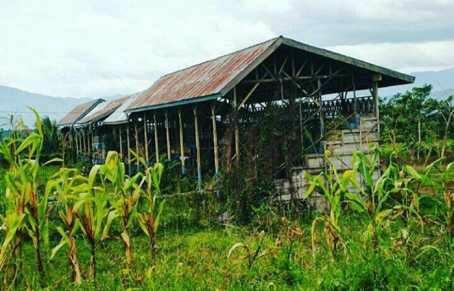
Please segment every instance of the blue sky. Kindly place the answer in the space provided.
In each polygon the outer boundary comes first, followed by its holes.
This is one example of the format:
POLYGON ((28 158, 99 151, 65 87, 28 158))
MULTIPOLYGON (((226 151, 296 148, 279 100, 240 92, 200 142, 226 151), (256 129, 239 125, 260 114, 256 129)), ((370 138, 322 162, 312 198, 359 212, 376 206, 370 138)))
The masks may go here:
POLYGON ((273 0, 216 1, 212 0, 172 1, 128 0, 92 1, 85 0, 71 1, 45 1, 0 0, 0 33, 2 40, 0 47, 0 84, 49 95, 81 97, 93 97, 132 93, 149 87, 160 75, 282 34, 300 41, 330 49, 382 65, 406 72, 437 70, 454 67, 454 0, 370 0, 366 1, 350 0, 339 1, 273 0))

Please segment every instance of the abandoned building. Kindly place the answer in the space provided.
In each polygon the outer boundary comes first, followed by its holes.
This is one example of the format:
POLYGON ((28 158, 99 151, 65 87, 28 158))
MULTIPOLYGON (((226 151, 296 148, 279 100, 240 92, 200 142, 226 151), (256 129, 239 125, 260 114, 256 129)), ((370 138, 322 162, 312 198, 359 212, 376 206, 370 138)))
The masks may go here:
POLYGON ((323 155, 328 149, 331 154, 328 160, 340 170, 351 168, 352 153, 357 150, 367 151, 379 142, 379 109, 378 104, 379 88, 412 83, 414 77, 343 55, 309 45, 282 36, 163 76, 142 92, 110 101, 99 100, 78 106, 59 123, 63 131, 70 135, 71 145, 78 155, 87 157, 94 162, 100 162, 108 150, 115 150, 120 152, 130 171, 134 171, 137 165, 132 162, 131 150, 151 163, 160 160, 172 160, 180 164, 182 173, 194 177, 200 189, 204 179, 218 174, 239 171, 249 180, 264 178, 274 182, 278 189, 285 194, 291 186, 298 193, 304 186, 304 172, 319 173, 327 162, 323 155))

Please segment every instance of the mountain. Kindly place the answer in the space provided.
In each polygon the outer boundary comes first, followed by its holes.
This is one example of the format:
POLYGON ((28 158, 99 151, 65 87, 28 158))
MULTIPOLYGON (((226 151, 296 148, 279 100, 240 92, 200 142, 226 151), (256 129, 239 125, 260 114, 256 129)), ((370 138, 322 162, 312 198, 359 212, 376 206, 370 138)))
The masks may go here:
POLYGON ((397 93, 404 92, 414 87, 422 86, 425 84, 431 84, 433 87, 432 92, 432 96, 440 99, 444 99, 449 96, 454 95, 454 68, 438 71, 428 71, 411 73, 410 75, 412 75, 416 77, 414 84, 398 86, 388 88, 384 88, 380 90, 380 96, 391 96, 397 93))
POLYGON ((12 113, 15 116, 21 116, 27 126, 32 126, 34 122, 34 115, 28 107, 31 107, 37 110, 42 116, 42 117, 47 116, 58 121, 61 118, 74 107, 79 104, 91 100, 88 98, 56 97, 33 93, 21 90, 16 88, 4 86, 0 86, 0 127, 7 127, 9 118, 12 113))

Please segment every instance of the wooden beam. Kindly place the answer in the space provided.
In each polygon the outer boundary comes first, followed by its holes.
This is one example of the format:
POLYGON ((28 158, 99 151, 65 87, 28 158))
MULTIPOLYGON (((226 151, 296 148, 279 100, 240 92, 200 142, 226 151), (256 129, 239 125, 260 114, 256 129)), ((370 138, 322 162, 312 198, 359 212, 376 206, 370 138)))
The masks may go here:
POLYGON ((166 110, 165 115, 165 123, 166 135, 167 153, 167 159, 170 160, 171 160, 171 148, 170 139, 169 126, 168 113, 166 110))
POLYGON ((179 131, 180 149, 180 158, 182 170, 182 174, 186 173, 185 172, 185 165, 184 148, 184 135, 183 130, 184 132, 182 116, 181 114, 181 110, 178 110, 179 126, 179 131))
POLYGON ((79 137, 77 131, 74 131, 75 140, 76 152, 76 156, 79 156, 79 143, 78 141, 79 137))
POLYGON ((154 124, 154 132, 155 150, 155 160, 157 164, 159 161, 159 148, 158 131, 158 126, 156 116, 156 114, 153 114, 154 124))
POLYGON ((82 143, 83 147, 82 149, 84 156, 86 153, 86 140, 85 131, 83 128, 81 131, 82 139, 82 143))
POLYGON ((122 128, 123 127, 119 126, 119 144, 120 158, 124 159, 123 158, 123 149, 122 134, 122 128))
POLYGON ((128 171, 130 175, 131 173, 131 159, 130 142, 130 131, 129 124, 128 124, 126 129, 127 141, 127 150, 128 166, 128 171))
POLYGON ((197 179, 199 192, 202 188, 202 181, 201 162, 200 142, 199 139, 198 121, 197 112, 197 107, 193 107, 194 123, 195 136, 196 148, 196 152, 197 172, 197 179))
POLYGON ((261 83, 258 83, 254 84, 254 85, 252 89, 251 89, 243 100, 238 107, 238 109, 242 107, 248 100, 250 98, 257 88, 261 83))
POLYGON ((324 118, 322 101, 321 86, 321 82, 319 79, 317 82, 317 95, 319 103, 319 111, 320 129, 320 137, 323 138, 324 136, 325 127, 324 122, 324 118))
POLYGON ((139 171, 140 162, 138 157, 140 156, 139 151, 139 139, 138 132, 137 123, 136 121, 134 125, 135 135, 135 146, 137 158, 136 163, 137 171, 139 171))
POLYGON ((237 103, 238 102, 237 97, 237 91, 235 86, 233 89, 233 98, 234 116, 234 126, 235 146, 235 162, 238 169, 240 165, 240 141, 238 121, 239 113, 237 103))
POLYGON ((145 159, 147 164, 149 163, 149 159, 148 142, 148 124, 146 118, 146 114, 144 114, 143 117, 144 136, 144 140, 145 154, 145 159))
POLYGON ((213 140, 214 167, 215 165, 215 174, 218 175, 219 171, 219 166, 218 147, 217 127, 216 120, 215 110, 215 106, 213 103, 211 106, 212 130, 213 140))
POLYGON ((382 76, 380 75, 375 75, 373 76, 373 80, 372 95, 375 102, 375 114, 377 125, 377 133, 379 137, 380 135, 380 124, 379 120, 380 116, 379 111, 379 104, 378 89, 378 85, 381 80, 382 80, 382 76))

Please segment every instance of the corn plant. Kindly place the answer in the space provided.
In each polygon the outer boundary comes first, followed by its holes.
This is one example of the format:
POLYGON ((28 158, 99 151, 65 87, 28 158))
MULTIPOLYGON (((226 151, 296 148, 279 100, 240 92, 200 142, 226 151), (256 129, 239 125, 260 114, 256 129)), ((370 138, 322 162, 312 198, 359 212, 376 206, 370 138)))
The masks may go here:
POLYGON ((306 198, 316 192, 322 195, 328 204, 329 208, 329 212, 314 219, 311 230, 312 242, 312 248, 313 256, 315 256, 316 248, 316 232, 317 224, 319 223, 323 224, 324 233, 326 242, 333 258, 335 257, 340 245, 343 245, 342 233, 340 221, 343 199, 348 192, 348 188, 354 176, 354 171, 346 171, 340 175, 334 165, 330 164, 327 171, 317 176, 313 176, 306 173, 306 178, 309 186, 305 193, 306 198))
POLYGON ((358 176, 350 181, 354 187, 355 191, 349 191, 346 197, 349 204, 353 210, 366 215, 368 222, 367 229, 364 233, 364 237, 367 241, 371 241, 375 248, 378 244, 379 233, 388 223, 390 218, 394 210, 387 205, 390 199, 395 183, 399 178, 399 172, 397 167, 391 162, 381 176, 379 173, 379 163, 378 154, 369 155, 359 152, 353 154, 353 170, 358 176))
POLYGON ((97 185, 96 183, 101 165, 94 165, 90 171, 85 186, 86 191, 80 194, 74 206, 74 210, 76 211, 85 239, 88 244, 91 253, 89 267, 89 273, 91 278, 96 282, 96 253, 98 245, 104 240, 108 238, 111 225, 116 216, 116 214, 110 205, 110 196, 103 185, 97 185))
POLYGON ((138 215, 138 219, 139 225, 143 232, 148 237, 150 254, 151 259, 153 259, 156 253, 157 246, 156 241, 157 229, 158 231, 160 217, 162 212, 165 200, 157 201, 160 194, 160 187, 163 170, 163 166, 160 162, 150 167, 146 167, 145 163, 143 163, 145 167, 145 173, 143 179, 145 183, 145 202, 138 215))
POLYGON ((245 254, 241 257, 242 260, 246 259, 248 268, 250 270, 255 262, 260 258, 266 255, 266 251, 262 251, 263 245, 264 243, 265 233, 266 232, 262 231, 258 234, 258 243, 256 247, 254 249, 246 244, 241 242, 235 243, 230 249, 228 253, 227 258, 230 258, 236 250, 243 249, 245 250, 245 254))
POLYGON ((63 224, 63 227, 59 226, 57 228, 58 233, 61 235, 61 240, 52 250, 51 255, 51 259, 55 256, 58 251, 67 245, 68 251, 67 249, 68 262, 72 271, 72 280, 77 285, 81 283, 82 279, 80 266, 79 262, 75 235, 76 235, 80 226, 76 214, 75 205, 78 200, 80 194, 86 191, 86 178, 82 177, 76 169, 61 168, 60 171, 53 175, 47 184, 46 190, 48 194, 55 196, 57 204, 58 214, 63 224))
POLYGON ((138 183, 142 175, 139 173, 130 178, 125 175, 125 166, 118 153, 114 151, 110 151, 106 158, 105 164, 101 167, 101 171, 104 177, 111 183, 113 190, 114 200, 113 204, 115 216, 120 218, 122 230, 120 237, 124 245, 126 262, 128 269, 133 262, 133 254, 132 241, 130 235, 130 229, 137 215, 137 204, 142 193, 141 187, 144 181, 138 183))
MULTIPOLYGON (((12 249, 20 250, 22 243, 20 236, 17 235, 19 230, 29 236, 33 243, 35 254, 38 272, 42 281, 45 271, 43 257, 43 246, 46 251, 49 245, 48 236, 48 197, 47 193, 41 193, 37 177, 38 173, 41 168, 40 159, 40 155, 43 144, 43 132, 41 119, 36 111, 32 110, 35 114, 36 118, 35 126, 36 130, 20 141, 14 137, 5 143, 0 147, 0 152, 5 160, 9 163, 10 167, 5 177, 6 185, 6 196, 8 208, 6 218, 4 219, 7 231, 0 253, 0 269, 2 269, 11 254, 11 244, 15 240, 17 245, 12 249)), ((53 162, 53 159, 47 163, 53 162)))

